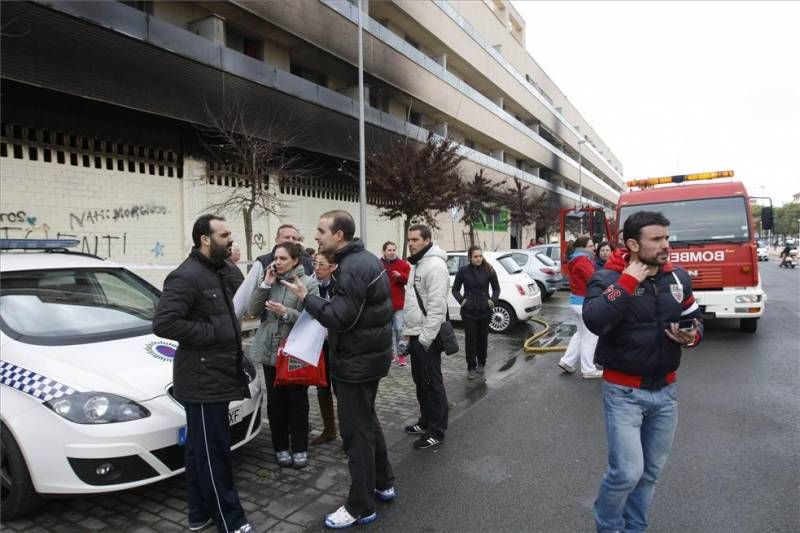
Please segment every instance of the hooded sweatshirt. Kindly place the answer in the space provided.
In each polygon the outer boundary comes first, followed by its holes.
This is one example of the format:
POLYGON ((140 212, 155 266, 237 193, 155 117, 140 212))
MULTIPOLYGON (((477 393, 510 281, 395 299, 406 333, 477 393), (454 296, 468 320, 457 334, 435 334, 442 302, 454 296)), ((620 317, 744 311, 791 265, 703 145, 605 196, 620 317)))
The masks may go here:
POLYGON ((438 246, 431 244, 423 251, 410 257, 409 261, 413 265, 405 299, 404 312, 405 327, 402 335, 409 336, 418 336, 420 344, 427 349, 431 346, 447 316, 447 303, 450 281, 449 273, 446 262, 447 254, 438 246), (417 295, 418 293, 428 315, 424 315, 418 304, 417 295))
POLYGON ((592 259, 592 255, 582 250, 575 250, 569 257, 568 269, 571 295, 569 302, 570 305, 582 305, 585 297, 588 283, 595 271, 595 265, 592 259))

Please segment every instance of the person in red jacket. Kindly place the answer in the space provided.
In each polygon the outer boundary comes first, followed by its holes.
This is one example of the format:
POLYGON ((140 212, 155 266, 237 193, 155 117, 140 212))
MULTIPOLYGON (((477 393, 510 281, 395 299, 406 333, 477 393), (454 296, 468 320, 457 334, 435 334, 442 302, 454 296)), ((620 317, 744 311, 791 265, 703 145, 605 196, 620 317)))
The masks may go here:
POLYGON ((575 373, 575 366, 580 358, 582 377, 588 379, 602 378, 602 372, 596 368, 593 362, 595 349, 599 337, 587 329, 583 321, 582 308, 584 299, 587 293, 588 283, 595 271, 594 252, 594 244, 590 236, 581 236, 576 238, 570 249, 568 269, 571 294, 569 304, 577 319, 577 331, 572 337, 565 353, 557 365, 566 373, 575 373))
POLYGON ((383 244, 382 250, 383 254, 381 261, 388 274, 394 312, 392 321, 394 358, 400 366, 407 366, 406 346, 402 336, 402 332, 404 324, 403 311, 405 300, 405 288, 409 275, 411 267, 407 261, 397 257, 397 246, 394 242, 388 241, 383 244))

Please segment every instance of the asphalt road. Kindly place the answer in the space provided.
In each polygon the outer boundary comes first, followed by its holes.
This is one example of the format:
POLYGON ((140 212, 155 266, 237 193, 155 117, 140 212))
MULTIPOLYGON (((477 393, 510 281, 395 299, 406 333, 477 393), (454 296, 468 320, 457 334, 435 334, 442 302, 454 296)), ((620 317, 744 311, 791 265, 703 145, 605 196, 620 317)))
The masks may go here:
MULTIPOLYGON (((741 334, 733 320, 708 323, 704 342, 695 349, 685 351, 679 374, 680 421, 672 453, 659 485, 650 518, 650 532, 800 532, 800 394, 798 388, 800 373, 800 270, 779 270, 774 262, 760 264, 768 299, 767 310, 756 334, 741 334)), ((454 414, 445 443, 437 450, 407 452, 409 441, 395 444, 398 500, 379 509, 379 520, 367 528, 373 532, 406 531, 515 531, 560 532, 593 531, 591 507, 605 464, 606 445, 600 405, 600 383, 561 374, 556 365, 559 354, 545 354, 525 363, 510 379, 477 395, 473 405, 454 414)), ((565 303, 563 293, 548 307, 551 314, 565 303)))

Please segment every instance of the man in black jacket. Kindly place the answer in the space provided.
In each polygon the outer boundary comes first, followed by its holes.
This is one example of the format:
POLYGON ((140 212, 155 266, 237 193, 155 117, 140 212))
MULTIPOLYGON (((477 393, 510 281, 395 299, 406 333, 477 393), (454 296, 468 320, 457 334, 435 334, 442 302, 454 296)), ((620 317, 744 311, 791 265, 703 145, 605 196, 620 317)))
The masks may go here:
POLYGON ((188 487, 188 520, 191 531, 198 531, 214 521, 220 533, 246 532, 251 530, 234 486, 230 453, 231 440, 228 408, 229 402, 249 397, 248 377, 245 373, 239 323, 234 315, 231 297, 226 291, 224 277, 232 240, 230 228, 223 218, 204 214, 195 221, 192 232, 194 247, 186 260, 167 277, 153 322, 153 328, 156 335, 179 342, 173 365, 174 397, 185 406, 187 424, 185 450, 185 462, 188 487))
POLYGON ((694 346, 701 340, 703 331, 701 313, 692 293, 690 278, 686 272, 668 262, 669 246, 668 220, 660 213, 640 211, 632 214, 624 223, 623 236, 626 249, 617 249, 599 272, 591 278, 583 306, 583 319, 588 329, 599 336, 594 361, 603 367, 603 397, 608 446, 609 463, 594 504, 594 516, 598 532, 627 531, 644 531, 647 527, 647 512, 652 501, 656 482, 670 452, 677 423, 677 406, 676 371, 680 363, 681 348, 694 346))
POLYGON ((325 213, 320 217, 316 238, 321 252, 334 254, 338 269, 333 275, 335 282, 332 299, 328 301, 318 296, 308 296, 304 285, 284 282, 299 298, 304 298, 305 309, 328 329, 328 340, 331 352, 330 363, 344 449, 348 456, 351 479, 351 486, 347 502, 336 511, 326 516, 325 525, 332 528, 343 528, 376 520, 375 497, 387 502, 394 498, 394 477, 387 453, 383 432, 375 410, 375 399, 380 381, 390 369, 392 341, 391 322, 393 312, 390 288, 386 271, 376 257, 365 250, 362 241, 354 239, 355 222, 348 212, 338 210, 325 213))

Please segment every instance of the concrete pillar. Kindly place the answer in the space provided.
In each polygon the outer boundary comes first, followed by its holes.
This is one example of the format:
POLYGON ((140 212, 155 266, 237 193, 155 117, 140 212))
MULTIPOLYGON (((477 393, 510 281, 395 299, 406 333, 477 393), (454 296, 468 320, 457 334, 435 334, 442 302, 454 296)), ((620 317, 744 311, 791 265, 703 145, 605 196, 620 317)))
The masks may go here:
POLYGON ((208 39, 217 44, 225 45, 225 19, 217 15, 212 14, 211 16, 196 21, 188 24, 189 31, 208 39))
POLYGON ((504 99, 502 95, 496 97, 491 99, 496 105, 502 109, 504 108, 504 99))

